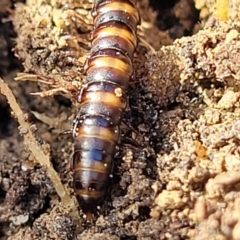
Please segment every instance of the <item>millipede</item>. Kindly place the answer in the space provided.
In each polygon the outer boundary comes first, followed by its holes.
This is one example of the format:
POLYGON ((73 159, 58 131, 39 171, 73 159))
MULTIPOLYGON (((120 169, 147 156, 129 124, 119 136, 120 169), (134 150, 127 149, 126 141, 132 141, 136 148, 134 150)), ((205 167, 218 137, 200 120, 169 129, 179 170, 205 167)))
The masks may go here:
POLYGON ((126 107, 127 99, 127 91, 129 83, 133 75, 133 57, 137 44, 137 25, 141 23, 139 13, 133 0, 95 0, 92 11, 93 23, 93 30, 91 36, 92 43, 90 52, 84 66, 84 73, 86 76, 86 84, 78 95, 79 111, 73 125, 74 151, 72 162, 73 176, 73 185, 76 197, 81 208, 89 221, 97 214, 97 209, 103 202, 106 196, 113 165, 114 156, 116 152, 116 147, 119 141, 121 135, 120 126, 123 113, 126 107))

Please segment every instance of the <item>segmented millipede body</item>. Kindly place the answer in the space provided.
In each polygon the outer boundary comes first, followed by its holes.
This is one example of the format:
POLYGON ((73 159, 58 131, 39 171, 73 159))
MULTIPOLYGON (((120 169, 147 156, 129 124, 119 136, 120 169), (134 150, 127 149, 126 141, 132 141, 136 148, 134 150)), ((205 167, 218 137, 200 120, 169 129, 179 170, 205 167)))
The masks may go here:
POLYGON ((89 219, 96 214, 97 206, 101 205, 105 197, 109 183, 109 179, 113 164, 113 160, 118 142, 121 134, 119 128, 124 110, 127 102, 126 93, 129 82, 133 74, 133 66, 132 59, 137 43, 136 29, 140 21, 139 13, 133 0, 95 0, 92 14, 94 21, 94 27, 91 38, 92 42, 92 47, 85 64, 86 84, 78 98, 80 109, 75 121, 74 122, 73 135, 75 140, 74 145, 74 153, 72 162, 73 174, 73 183, 76 196, 83 211, 89 219))

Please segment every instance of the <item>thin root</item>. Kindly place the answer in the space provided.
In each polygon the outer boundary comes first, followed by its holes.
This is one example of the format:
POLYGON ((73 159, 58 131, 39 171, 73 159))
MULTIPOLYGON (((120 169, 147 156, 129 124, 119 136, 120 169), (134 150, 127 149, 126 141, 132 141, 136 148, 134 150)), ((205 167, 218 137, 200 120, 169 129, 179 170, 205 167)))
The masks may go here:
POLYGON ((69 93, 68 90, 67 91, 64 87, 60 87, 58 88, 49 90, 45 90, 41 92, 29 93, 32 95, 44 97, 48 97, 56 95, 63 93, 67 94, 69 93))

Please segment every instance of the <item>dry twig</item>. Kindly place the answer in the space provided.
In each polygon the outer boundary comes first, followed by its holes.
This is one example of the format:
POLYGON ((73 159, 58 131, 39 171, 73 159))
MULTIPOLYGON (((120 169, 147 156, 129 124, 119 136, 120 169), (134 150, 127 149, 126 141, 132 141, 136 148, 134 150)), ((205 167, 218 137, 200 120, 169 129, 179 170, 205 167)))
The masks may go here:
POLYGON ((39 145, 36 139, 31 130, 31 126, 27 120, 27 116, 28 115, 24 114, 16 100, 16 99, 11 90, 5 82, 0 78, 0 93, 6 96, 8 102, 14 114, 18 121, 19 125, 20 132, 23 136, 24 140, 24 144, 26 145, 33 155, 38 163, 42 166, 46 167, 48 177, 50 178, 54 186, 57 193, 61 199, 61 202, 66 206, 70 208, 71 215, 75 220, 79 219, 78 212, 74 200, 70 196, 63 185, 57 173, 52 166, 50 161, 50 157, 49 152, 43 151, 39 145))

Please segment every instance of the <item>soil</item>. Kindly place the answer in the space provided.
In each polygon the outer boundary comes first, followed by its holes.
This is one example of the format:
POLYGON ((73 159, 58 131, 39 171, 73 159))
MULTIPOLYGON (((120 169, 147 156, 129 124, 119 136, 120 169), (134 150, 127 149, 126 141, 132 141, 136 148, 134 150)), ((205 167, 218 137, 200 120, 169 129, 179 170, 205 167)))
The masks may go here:
POLYGON ((134 80, 130 83, 129 96, 129 107, 126 112, 122 126, 123 137, 116 158, 109 195, 101 209, 101 213, 92 225, 84 224, 84 216, 74 199, 70 167, 73 140, 71 134, 67 134, 78 111, 77 96, 84 82, 83 65, 90 48, 89 38, 92 27, 91 9, 93 4, 87 0, 41 0, 15 1, 5 0, 0 2, 0 73, 4 83, 0 81, 0 88, 3 94, 0 95, 0 239, 115 239, 145 240, 156 239, 167 240, 194 239, 198 240, 209 239, 240 239, 240 133, 240 106, 239 102, 240 96, 240 28, 238 8, 239 1, 231 1, 228 21, 218 21, 213 14, 215 1, 169 0, 164 1, 150 0, 138 0, 137 4, 142 20, 138 30, 139 44, 134 58, 135 74, 134 80), (11 91, 6 91, 8 85, 18 102, 12 96, 10 101, 11 91))

